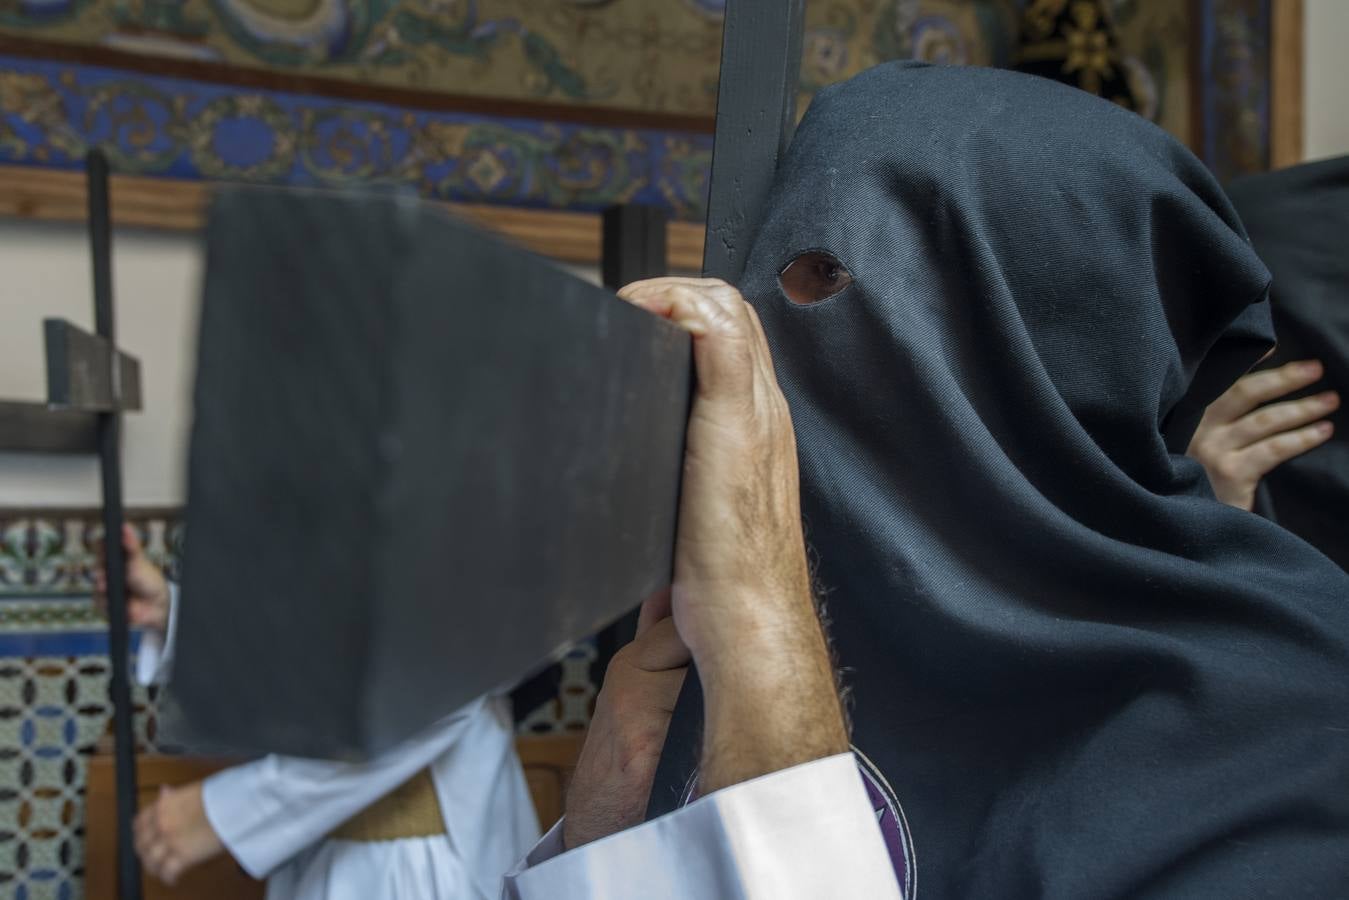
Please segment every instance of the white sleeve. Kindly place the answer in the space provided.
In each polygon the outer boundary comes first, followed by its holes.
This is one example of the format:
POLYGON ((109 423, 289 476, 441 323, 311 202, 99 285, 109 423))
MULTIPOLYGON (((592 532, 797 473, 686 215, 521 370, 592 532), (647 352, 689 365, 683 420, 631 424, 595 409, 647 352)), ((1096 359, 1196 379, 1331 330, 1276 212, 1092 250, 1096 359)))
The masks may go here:
POLYGON ((136 680, 141 685, 164 684, 169 680, 175 641, 179 595, 178 585, 170 580, 168 584, 169 596, 169 605, 166 630, 163 634, 153 629, 143 630, 136 661, 136 680))
POLYGON ((208 821, 235 860, 253 877, 262 879, 288 860, 324 839, 333 830, 437 760, 458 738, 468 714, 482 702, 476 701, 415 738, 372 761, 359 764, 271 756, 220 772, 206 780, 202 794, 208 821))
POLYGON ((502 900, 771 900, 802 900, 835 897, 899 900, 902 895, 873 810, 852 754, 840 754, 762 777, 712 793, 675 812, 571 851, 562 853, 559 822, 519 867, 506 875, 502 900))

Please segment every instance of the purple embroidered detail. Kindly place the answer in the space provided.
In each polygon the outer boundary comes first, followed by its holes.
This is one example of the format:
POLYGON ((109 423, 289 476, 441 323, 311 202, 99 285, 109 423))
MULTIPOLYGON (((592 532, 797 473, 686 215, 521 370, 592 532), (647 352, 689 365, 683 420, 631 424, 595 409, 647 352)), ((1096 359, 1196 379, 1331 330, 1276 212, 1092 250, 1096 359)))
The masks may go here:
MULTIPOLYGON (((880 772, 866 755, 854 746, 852 750, 890 857, 904 900, 916 900, 916 867, 912 837, 903 811, 893 790, 880 772)), ((689 777, 682 792, 678 807, 684 807, 698 798, 696 769, 689 777)))
POLYGON ((916 870, 912 838, 909 827, 895 793, 878 769, 861 751, 853 746, 853 751, 892 863, 905 900, 914 900, 916 891, 916 870))

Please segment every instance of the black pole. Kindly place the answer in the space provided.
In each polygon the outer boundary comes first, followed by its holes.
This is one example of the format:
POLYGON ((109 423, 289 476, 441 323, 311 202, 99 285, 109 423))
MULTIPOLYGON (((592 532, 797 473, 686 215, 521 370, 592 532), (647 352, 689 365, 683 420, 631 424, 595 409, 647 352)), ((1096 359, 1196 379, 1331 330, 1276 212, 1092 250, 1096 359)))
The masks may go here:
MULTIPOLYGON (((738 285, 780 161, 793 136, 802 46, 804 0, 727 0, 725 16, 702 275, 738 285)), ((691 665, 677 700, 647 806, 647 821, 677 808, 697 767, 703 716, 703 693, 696 668, 691 665)))
MULTIPOLYGON (((105 561, 109 622, 110 694, 113 707, 118 832, 117 837, 117 877, 119 900, 141 900, 141 870, 133 842, 133 826, 137 805, 137 787, 133 722, 134 718, 129 677, 129 632, 127 611, 125 557, 121 538, 124 519, 120 462, 120 411, 115 408, 97 415, 97 434, 102 488, 105 561)), ((96 333, 116 347, 112 297, 108 161, 101 150, 93 149, 87 157, 88 212, 92 262, 96 333)), ((119 372, 114 360, 109 376, 114 387, 114 399, 120 399, 119 372)))

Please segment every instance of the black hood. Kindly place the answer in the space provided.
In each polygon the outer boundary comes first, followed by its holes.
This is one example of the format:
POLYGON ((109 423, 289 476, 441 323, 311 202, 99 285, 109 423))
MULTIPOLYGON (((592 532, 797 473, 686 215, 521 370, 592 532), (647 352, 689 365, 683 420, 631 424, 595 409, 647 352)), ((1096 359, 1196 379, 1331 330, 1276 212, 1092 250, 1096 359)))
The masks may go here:
POLYGON ((1337 429, 1329 442, 1276 468, 1262 483, 1263 509, 1283 525, 1322 550, 1343 568, 1349 569, 1349 155, 1244 178, 1231 184, 1228 191, 1249 232, 1255 248, 1274 274, 1271 296, 1278 346, 1275 355, 1261 367, 1274 367, 1293 360, 1316 358, 1324 362, 1324 380, 1289 397, 1307 396, 1334 387, 1346 402, 1330 418, 1337 429))
POLYGON ((761 316, 797 430, 807 537, 849 696, 855 743, 890 780, 912 826, 919 895, 938 898, 1336 896, 1349 884, 1349 579, 1320 555, 1271 522, 1217 503, 1198 464, 1181 455, 1202 410, 1271 346, 1266 274, 1226 197, 1199 161, 1160 129, 1110 103, 1044 79, 996 70, 886 64, 821 93, 810 107, 786 159, 740 288, 761 316), (795 306, 783 293, 778 274, 805 250, 832 254, 853 276, 853 284, 824 302, 795 306))

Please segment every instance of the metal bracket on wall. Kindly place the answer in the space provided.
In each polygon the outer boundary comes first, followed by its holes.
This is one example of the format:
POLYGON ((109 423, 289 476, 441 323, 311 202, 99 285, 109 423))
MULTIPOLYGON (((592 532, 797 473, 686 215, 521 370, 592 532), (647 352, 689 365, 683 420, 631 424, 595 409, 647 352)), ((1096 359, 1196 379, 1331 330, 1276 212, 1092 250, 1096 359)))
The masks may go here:
POLYGON ((100 461, 105 542, 104 564, 108 594, 110 694, 113 705, 118 817, 118 900, 138 900, 142 895, 141 870, 134 850, 132 829, 137 802, 133 721, 129 675, 129 630, 126 609, 125 560, 120 538, 124 521, 120 458, 121 413, 141 409, 140 362, 116 348, 111 269, 111 222, 109 208, 109 169, 106 156, 96 148, 87 156, 88 214, 93 276, 95 335, 57 318, 44 320, 48 402, 0 401, 0 450, 97 455, 100 461))

